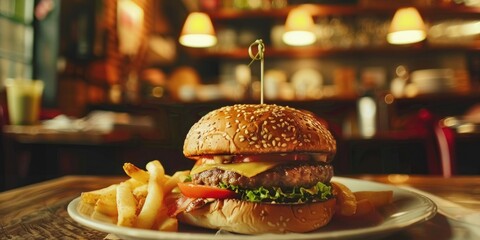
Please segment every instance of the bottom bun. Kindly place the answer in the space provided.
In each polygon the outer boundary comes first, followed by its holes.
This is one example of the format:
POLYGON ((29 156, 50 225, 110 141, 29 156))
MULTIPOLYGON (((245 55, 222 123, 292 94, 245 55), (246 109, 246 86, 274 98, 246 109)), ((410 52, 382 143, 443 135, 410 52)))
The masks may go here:
POLYGON ((247 202, 235 199, 231 199, 217 200, 203 207, 187 213, 183 212, 176 217, 181 221, 188 224, 213 229, 220 229, 232 232, 247 234, 274 233, 282 233, 293 232, 300 233, 313 231, 329 223, 335 211, 336 200, 334 198, 327 201, 302 204, 271 204, 247 202))

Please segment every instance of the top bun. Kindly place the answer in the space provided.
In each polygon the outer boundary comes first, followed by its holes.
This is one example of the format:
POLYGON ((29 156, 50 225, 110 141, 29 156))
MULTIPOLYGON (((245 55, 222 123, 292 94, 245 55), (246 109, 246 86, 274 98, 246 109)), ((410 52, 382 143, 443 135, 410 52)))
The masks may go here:
POLYGON ((184 156, 192 158, 203 155, 223 155, 279 153, 307 152, 314 153, 325 153, 331 158, 336 152, 336 141, 325 125, 321 122, 311 113, 287 107, 265 104, 239 104, 232 106, 226 106, 208 113, 192 126, 185 139, 183 150, 184 156))

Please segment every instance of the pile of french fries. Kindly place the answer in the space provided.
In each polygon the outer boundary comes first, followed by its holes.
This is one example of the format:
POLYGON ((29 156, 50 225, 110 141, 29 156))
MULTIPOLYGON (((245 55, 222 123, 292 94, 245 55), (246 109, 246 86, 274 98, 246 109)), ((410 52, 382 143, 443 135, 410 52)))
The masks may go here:
POLYGON ((114 184, 105 188, 81 193, 81 202, 93 205, 94 209, 93 215, 99 213, 110 217, 117 225, 122 226, 149 229, 157 229, 163 231, 178 231, 178 220, 167 215, 167 206, 166 201, 173 196, 172 190, 176 187, 178 182, 182 182, 189 176, 189 171, 179 171, 170 176, 165 174, 164 168, 158 160, 155 160, 147 163, 146 168, 147 171, 141 169, 130 163, 125 163, 123 167, 124 171, 131 178, 118 184, 114 184))

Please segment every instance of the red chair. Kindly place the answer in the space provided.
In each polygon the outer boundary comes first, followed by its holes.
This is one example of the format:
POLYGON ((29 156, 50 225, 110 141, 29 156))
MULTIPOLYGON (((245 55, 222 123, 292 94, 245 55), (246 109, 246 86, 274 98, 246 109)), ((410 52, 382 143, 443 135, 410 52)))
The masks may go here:
POLYGON ((445 177, 451 177, 456 172, 455 165, 455 134, 453 130, 447 126, 444 125, 444 122, 442 118, 434 127, 434 130, 439 150, 439 156, 441 165, 442 175, 445 177))
POLYGON ((424 136, 426 144, 426 149, 428 165, 428 170, 430 174, 442 175, 444 177, 451 177, 455 172, 455 148, 454 150, 455 142, 453 130, 443 124, 443 120, 439 120, 439 118, 426 109, 420 109, 417 114, 410 119, 410 123, 408 127, 408 130, 422 136, 424 136))

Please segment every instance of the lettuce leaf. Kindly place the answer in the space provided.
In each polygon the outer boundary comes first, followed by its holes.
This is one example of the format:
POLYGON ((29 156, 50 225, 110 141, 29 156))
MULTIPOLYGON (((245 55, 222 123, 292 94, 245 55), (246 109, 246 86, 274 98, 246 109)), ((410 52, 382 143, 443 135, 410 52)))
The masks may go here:
POLYGON ((319 182, 313 186, 309 188, 301 187, 295 187, 291 189, 283 189, 279 187, 267 188, 261 187, 254 189, 246 189, 236 186, 229 184, 224 183, 220 183, 219 187, 222 188, 231 190, 235 192, 239 195, 242 200, 254 202, 264 202, 287 203, 302 203, 316 201, 325 201, 332 197, 332 187, 325 184, 321 182, 319 182))

